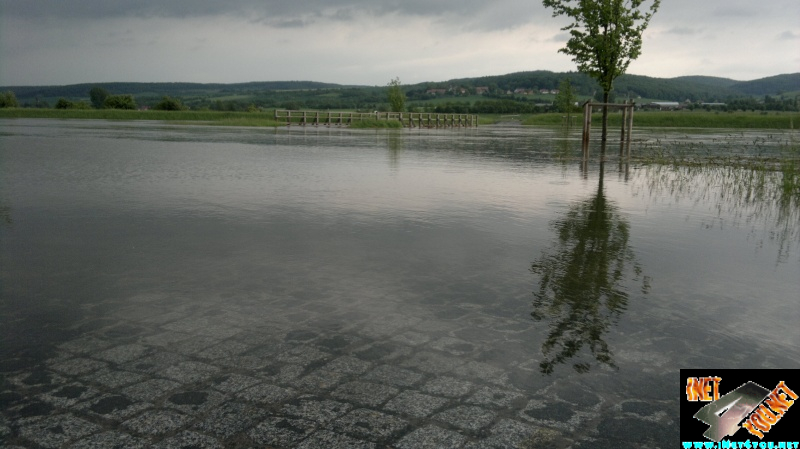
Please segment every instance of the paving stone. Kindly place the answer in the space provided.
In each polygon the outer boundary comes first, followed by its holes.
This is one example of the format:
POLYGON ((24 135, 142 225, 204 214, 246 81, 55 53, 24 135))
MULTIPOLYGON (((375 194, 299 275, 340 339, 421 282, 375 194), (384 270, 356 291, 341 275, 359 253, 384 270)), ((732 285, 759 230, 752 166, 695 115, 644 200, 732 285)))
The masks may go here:
POLYGON ((302 419, 293 419, 282 417, 269 417, 253 429, 248 434, 256 444, 264 446, 287 447, 296 447, 299 442, 305 438, 317 428, 314 422, 302 419))
POLYGON ((180 388, 181 384, 173 381, 162 379, 151 379, 132 385, 123 389, 122 393, 127 396, 142 401, 153 402, 170 391, 180 388))
POLYGON ((37 369, 33 371, 20 374, 9 379, 10 383, 24 388, 39 387, 52 387, 64 384, 70 380, 47 369, 37 369))
POLYGON ((393 387, 366 382, 357 381, 344 384, 340 386, 333 392, 332 396, 337 399, 353 402, 367 406, 376 407, 386 402, 400 391, 393 387))
POLYGON ((320 362, 331 358, 331 355, 325 352, 319 350, 311 346, 296 346, 278 355, 276 358, 279 362, 298 365, 306 367, 316 362, 320 362))
POLYGON ((297 379, 291 382, 292 386, 302 391, 318 394, 331 389, 338 385, 347 375, 343 373, 332 371, 325 369, 319 369, 299 379, 297 379))
POLYGON ((348 434, 355 437, 367 440, 376 441, 387 440, 395 436, 398 436, 401 432, 409 427, 409 423, 398 417, 372 410, 364 409, 356 409, 332 422, 332 429, 338 432, 348 434))
POLYGON ((217 338, 213 336, 203 335, 193 335, 193 337, 170 345, 168 349, 184 355, 192 355, 214 346, 227 338, 228 337, 217 338))
POLYGON ((470 382, 446 376, 440 376, 424 384, 421 388, 422 391, 439 396, 443 396, 451 398, 455 398, 462 397, 466 395, 475 388, 474 384, 470 382))
POLYGON ((339 353, 343 351, 347 348, 362 343, 363 340, 354 336, 346 335, 332 335, 330 336, 326 336, 314 341, 314 345, 327 352, 334 353, 339 353))
POLYGON ((283 412, 289 415, 307 419, 314 422, 323 424, 331 421, 343 415, 352 409, 352 405, 338 401, 314 399, 309 398, 307 399, 300 399, 295 403, 291 403, 284 405, 283 412))
POLYGON ((421 352, 414 355, 400 365, 411 368, 427 373, 436 374, 452 373, 455 369, 464 364, 463 361, 457 358, 444 355, 440 353, 426 352, 421 352))
POLYGON ((503 419, 490 429, 491 436, 476 444, 476 448, 508 448, 531 447, 525 443, 533 441, 531 437, 537 432, 537 428, 531 425, 508 419, 503 419))
POLYGON ((176 430, 184 426, 190 421, 190 417, 171 410, 154 410, 145 412, 139 416, 128 420, 122 423, 123 426, 136 432, 142 434, 156 436, 163 435, 176 430))
POLYGON ((218 441, 212 437, 191 431, 184 431, 170 438, 168 438, 153 446, 154 449, 222 449, 225 447, 218 441))
POLYGON ((61 408, 68 408, 80 402, 95 396, 99 393, 95 388, 78 383, 72 383, 63 385, 52 391, 38 395, 38 398, 55 406, 61 408))
POLYGON ((80 375, 97 371, 105 368, 109 365, 105 362, 94 360, 87 358, 79 357, 50 365, 50 368, 62 374, 71 375, 80 375))
POLYGON ((368 381, 396 386, 407 387, 411 386, 419 382, 423 377, 423 375, 409 370, 390 365, 381 365, 361 378, 368 381))
POLYGON ((164 406, 173 409, 177 410, 188 415, 197 416, 205 413, 209 410, 217 406, 227 399, 227 396, 212 390, 193 390, 185 391, 172 392, 164 401, 164 406))
POLYGON ((213 410, 209 413, 203 421, 195 425, 197 429, 224 439, 229 438, 252 427, 265 418, 266 414, 264 411, 249 405, 236 402, 228 402, 213 410))
POLYGON ((221 370, 214 366, 200 362, 190 361, 186 361, 167 368, 160 372, 163 376, 185 384, 198 382, 208 380, 221 370))
POLYGON ((145 402, 140 402, 133 400, 126 396, 117 394, 105 394, 97 398, 90 400, 78 405, 76 409, 86 413, 119 422, 129 418, 137 414, 142 411, 152 407, 152 404, 145 402))
POLYGON ((367 371, 373 366, 370 362, 362 360, 358 358, 350 356, 343 356, 333 360, 323 367, 327 370, 337 372, 348 375, 360 375, 367 371))
POLYGON ((384 405, 384 409, 395 412, 412 416, 418 418, 423 418, 427 417, 439 409, 445 406, 450 400, 442 398, 427 395, 413 391, 404 391, 384 405))
POLYGON ((502 408, 507 408, 511 406, 513 402, 524 398, 524 395, 518 392, 492 387, 484 387, 479 389, 470 397, 465 401, 468 403, 475 404, 487 407, 502 408))
POLYGON ((128 434, 116 431, 110 431, 90 436, 82 439, 70 446, 70 449, 144 449, 150 447, 150 443, 146 440, 134 437, 128 434))
POLYGON ((502 385, 508 384, 508 374, 503 370, 494 366, 481 362, 473 361, 469 361, 458 367, 454 372, 461 377, 472 378, 477 378, 485 381, 491 383, 502 385))
POLYGON ((84 382, 94 382, 108 388, 117 389, 124 386, 133 384, 141 381, 145 376, 141 374, 124 371, 102 371, 81 377, 84 382))
POLYGON ((171 331, 167 331, 152 335, 142 336, 139 340, 139 342, 146 345, 162 347, 163 348, 170 348, 175 344, 193 338, 193 335, 188 333, 171 331))
POLYGON ((56 415, 43 418, 31 418, 20 421, 20 435, 24 438, 34 442, 39 445, 45 448, 58 448, 67 443, 81 438, 87 436, 100 430, 99 426, 69 414, 64 415, 56 415))
POLYGON ((285 401, 295 396, 296 392, 292 390, 268 384, 260 384, 244 390, 238 393, 237 396, 248 401, 271 405, 277 404, 285 401))
POLYGON ((249 387, 250 387, 262 381, 253 377, 234 373, 212 378, 212 387, 220 391, 227 393, 235 393, 249 387))
POLYGON ((405 436, 397 443, 397 449, 456 449, 462 447, 467 440, 466 437, 456 432, 431 425, 417 429, 405 436))
POLYGON ((393 360, 410 354, 412 350, 409 346, 390 341, 386 341, 377 343, 361 348, 355 352, 355 355, 362 360, 377 362, 381 361, 385 362, 393 360))
POLYGON ((135 360, 147 355, 151 350, 146 346, 138 344, 127 344, 114 347, 97 353, 94 357, 110 362, 121 364, 135 360))
POLYGON ((391 338, 391 341, 399 343, 403 345, 412 346, 418 346, 427 342, 430 341, 430 337, 426 334, 418 332, 412 331, 406 331, 391 338))
POLYGON ((232 326, 218 323, 209 317, 188 317, 163 325, 164 329, 201 336, 211 337, 218 341, 231 337, 242 331, 232 326))
POLYGON ((297 446, 298 449, 374 449, 377 447, 375 443, 360 440, 343 435, 328 431, 323 430, 314 433, 304 441, 297 446))
POLYGON ((479 407, 462 405, 442 412, 434 416, 435 419, 459 428, 465 430, 475 432, 488 426, 495 418, 495 413, 486 409, 479 407))
POLYGON ((66 342, 59 345, 58 348, 77 354, 93 354, 103 350, 113 345, 113 342, 87 335, 66 342))
POLYGON ((246 355, 237 355, 239 356, 234 356, 218 359, 214 361, 216 365, 251 371, 258 371, 270 365, 270 357, 265 357, 246 355))
POLYGON ((443 337, 429 344, 430 347, 437 350, 446 352, 458 356, 462 356, 476 351, 477 347, 473 344, 465 340, 451 337, 443 337))
POLYGON ((229 340, 207 348, 194 354, 197 357, 214 361, 231 357, 232 356, 238 355, 252 348, 253 346, 233 340, 229 340))
POLYGON ((128 371, 149 374, 155 374, 165 370, 170 367, 189 360, 188 358, 179 354, 162 351, 151 354, 129 363, 122 365, 122 368, 128 371))

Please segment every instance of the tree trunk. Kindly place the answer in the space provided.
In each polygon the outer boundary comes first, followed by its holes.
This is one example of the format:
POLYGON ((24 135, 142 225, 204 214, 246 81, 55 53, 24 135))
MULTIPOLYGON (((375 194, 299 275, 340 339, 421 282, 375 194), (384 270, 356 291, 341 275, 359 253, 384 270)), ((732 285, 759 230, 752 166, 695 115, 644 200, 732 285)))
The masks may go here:
POLYGON ((607 139, 608 117, 608 108, 607 104, 609 103, 609 91, 604 89, 603 96, 602 119, 601 151, 601 160, 603 160, 605 156, 606 150, 607 139))

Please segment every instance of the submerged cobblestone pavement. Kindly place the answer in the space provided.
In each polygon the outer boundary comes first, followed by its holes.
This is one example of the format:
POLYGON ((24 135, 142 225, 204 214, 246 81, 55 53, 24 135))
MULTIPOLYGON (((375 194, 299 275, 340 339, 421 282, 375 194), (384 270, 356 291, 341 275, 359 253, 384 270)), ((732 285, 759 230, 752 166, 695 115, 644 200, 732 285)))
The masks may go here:
MULTIPOLYGON (((494 316, 466 306, 440 309, 439 316, 416 311, 404 313, 391 312, 377 318, 359 312, 359 303, 334 307, 313 300, 299 307, 292 301, 193 301, 154 295, 138 297, 82 328, 92 328, 61 344, 37 367, 5 368, 1 400, 4 413, 0 427, 0 438, 6 447, 63 448, 232 448, 236 447, 359 448, 477 448, 612 447, 667 447, 667 442, 677 442, 677 415, 663 402, 610 399, 593 387, 539 374, 535 360, 514 359, 514 354, 531 354, 531 322, 494 316)), ((670 398, 673 392, 655 391, 655 397, 670 398)), ((613 382, 613 372, 604 377, 613 382)))

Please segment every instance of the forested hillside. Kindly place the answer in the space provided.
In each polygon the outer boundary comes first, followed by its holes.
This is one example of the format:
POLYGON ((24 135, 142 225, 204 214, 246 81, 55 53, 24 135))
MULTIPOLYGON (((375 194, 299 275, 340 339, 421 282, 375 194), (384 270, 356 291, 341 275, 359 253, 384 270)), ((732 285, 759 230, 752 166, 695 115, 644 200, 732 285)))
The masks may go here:
MULTIPOLYGON (((88 102, 90 90, 99 88, 113 95, 129 95, 135 97, 136 107, 152 107, 167 97, 179 100, 181 105, 192 109, 239 110, 258 108, 382 110, 388 106, 385 86, 353 86, 307 81, 276 81, 230 84, 164 83, 90 83, 62 86, 16 86, 0 87, 0 92, 13 92, 22 107, 52 107, 58 104, 88 102)), ((563 80, 568 79, 580 101, 596 96, 602 91, 592 78, 577 72, 528 71, 502 75, 428 82, 402 86, 408 98, 407 106, 412 109, 444 112, 507 113, 537 112, 547 109, 554 99, 555 91, 563 80)), ((701 103, 730 103, 739 108, 754 109, 777 106, 780 110, 797 110, 797 95, 800 91, 800 73, 780 75, 751 81, 738 81, 719 77, 689 76, 668 79, 626 74, 618 78, 612 93, 616 100, 631 99, 639 103, 651 101, 667 101, 701 103)))

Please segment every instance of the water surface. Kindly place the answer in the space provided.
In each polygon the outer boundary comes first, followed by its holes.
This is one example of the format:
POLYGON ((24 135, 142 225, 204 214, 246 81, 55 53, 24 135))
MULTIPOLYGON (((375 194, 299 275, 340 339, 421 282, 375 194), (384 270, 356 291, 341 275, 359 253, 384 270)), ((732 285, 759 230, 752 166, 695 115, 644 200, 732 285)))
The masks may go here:
MULTIPOLYGON (((425 439, 486 448, 535 441, 557 447, 674 446, 678 440, 679 368, 797 368, 800 357, 800 269, 798 200, 780 195, 777 178, 756 190, 742 188, 750 172, 725 168, 685 169, 611 162, 580 164, 579 135, 550 129, 486 127, 467 130, 354 130, 334 128, 253 129, 94 121, 3 120, 0 136, 0 210, 2 350, 5 438, 14 444, 49 444, 37 429, 64 419, 81 421, 74 435, 52 436, 52 442, 84 444, 109 434, 150 444, 197 434, 217 442, 322 447, 332 438, 411 448, 425 439), (256 410, 259 418, 228 432, 204 424, 208 414, 232 404, 256 410), (393 431, 361 431, 345 424, 369 411, 393 431), (176 427, 150 433, 137 423, 158 418, 165 409, 179 417, 176 427), (342 404, 335 421, 296 412, 308 404, 342 404), (161 395, 137 396, 137 384, 168 381, 161 395), (302 418, 310 424, 283 439, 279 423, 302 418), (175 405, 176 399, 201 395, 205 399, 189 410, 175 405), (125 407, 102 413, 110 395, 125 397, 125 407), (281 392, 265 399, 252 391, 267 388, 281 392), (249 379, 247 389, 230 387, 233 379, 249 379), (64 385, 81 391, 64 400, 64 385), (412 408, 421 401, 433 404, 428 411, 412 408)), ((702 142, 703 151, 731 151, 733 140, 763 139, 757 152, 779 151, 770 142, 788 140, 750 131, 688 136, 685 131, 636 131, 640 146, 668 140, 702 142)))

